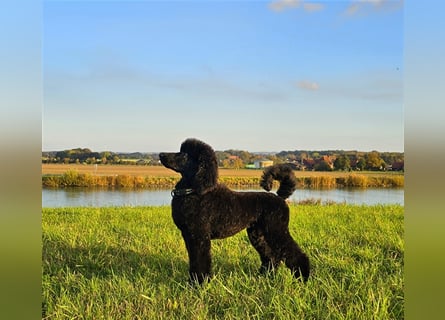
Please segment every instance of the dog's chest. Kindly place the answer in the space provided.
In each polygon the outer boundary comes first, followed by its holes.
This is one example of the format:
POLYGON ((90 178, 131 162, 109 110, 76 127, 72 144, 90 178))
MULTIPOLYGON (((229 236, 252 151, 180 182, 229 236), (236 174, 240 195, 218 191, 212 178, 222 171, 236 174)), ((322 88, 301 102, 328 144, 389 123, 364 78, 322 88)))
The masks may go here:
POLYGON ((174 222, 178 228, 183 229, 183 227, 190 223, 194 223, 196 220, 196 216, 200 213, 195 209, 199 207, 199 202, 197 197, 191 196, 185 197, 174 197, 172 200, 172 217, 174 222))

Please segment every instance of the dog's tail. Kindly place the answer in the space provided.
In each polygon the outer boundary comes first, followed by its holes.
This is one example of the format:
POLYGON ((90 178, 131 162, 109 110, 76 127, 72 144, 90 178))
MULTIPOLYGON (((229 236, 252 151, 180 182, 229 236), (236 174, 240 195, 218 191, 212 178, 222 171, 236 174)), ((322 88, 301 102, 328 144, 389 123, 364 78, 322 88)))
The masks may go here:
POLYGON ((271 191, 273 184, 273 180, 278 180, 280 184, 276 194, 285 200, 295 191, 297 182, 291 166, 287 164, 278 164, 266 168, 264 171, 260 181, 260 186, 267 191, 271 191))

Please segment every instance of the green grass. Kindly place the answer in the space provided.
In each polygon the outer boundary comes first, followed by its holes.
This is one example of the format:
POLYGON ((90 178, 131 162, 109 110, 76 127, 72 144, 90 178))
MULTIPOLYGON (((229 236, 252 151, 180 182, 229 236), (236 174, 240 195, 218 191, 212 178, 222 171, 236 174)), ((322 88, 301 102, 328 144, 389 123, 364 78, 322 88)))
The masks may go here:
POLYGON ((404 253, 403 230, 403 207, 396 205, 361 206, 334 204, 330 205, 292 205, 290 228, 293 236, 311 259, 313 270, 310 280, 305 284, 293 278, 285 267, 281 266, 274 275, 262 276, 257 273, 259 258, 243 232, 233 237, 212 242, 213 266, 214 277, 211 282, 201 287, 191 287, 187 284, 188 270, 187 254, 180 234, 170 218, 170 207, 135 207, 43 209, 42 221, 43 237, 43 291, 42 318, 47 319, 355 319, 403 319, 404 300, 403 257, 404 253))

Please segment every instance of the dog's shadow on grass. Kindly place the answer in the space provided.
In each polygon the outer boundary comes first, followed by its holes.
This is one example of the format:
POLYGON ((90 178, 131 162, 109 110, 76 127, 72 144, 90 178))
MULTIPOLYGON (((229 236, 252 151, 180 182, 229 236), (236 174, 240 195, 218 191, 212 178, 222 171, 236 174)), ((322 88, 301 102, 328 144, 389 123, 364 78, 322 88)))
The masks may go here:
MULTIPOLYGON (((42 255, 43 273, 50 276, 57 276, 63 273, 80 274, 86 278, 98 278, 109 279, 117 277, 124 278, 130 281, 137 281, 141 279, 155 283, 165 283, 173 281, 179 283, 188 282, 188 257, 179 251, 176 255, 170 249, 166 255, 161 250, 154 252, 140 252, 116 246, 110 246, 99 243, 82 246, 77 244, 71 245, 59 239, 54 241, 44 238, 42 255)), ((223 275, 241 273, 258 275, 259 261, 257 266, 245 257, 244 261, 228 261, 223 257, 215 257, 213 267, 214 275, 219 274, 223 275)))
POLYGON ((126 249, 115 246, 106 246, 99 243, 94 245, 82 246, 72 246, 64 242, 58 241, 50 241, 44 239, 42 256, 43 266, 43 273, 51 276, 66 272, 74 274, 80 274, 89 279, 94 277, 107 278, 122 277, 131 281, 143 278, 155 282, 165 282, 167 279, 181 282, 187 279, 188 273, 188 263, 185 257, 174 257, 158 252, 141 253, 130 249, 126 249))

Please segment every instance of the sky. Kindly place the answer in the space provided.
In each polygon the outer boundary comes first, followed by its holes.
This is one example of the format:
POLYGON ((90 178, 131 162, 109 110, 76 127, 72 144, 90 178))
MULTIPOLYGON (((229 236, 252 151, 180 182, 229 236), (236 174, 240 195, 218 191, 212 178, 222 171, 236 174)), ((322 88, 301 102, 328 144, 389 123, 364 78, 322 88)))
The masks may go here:
POLYGON ((404 2, 399 0, 327 1, 276 0, 276 1, 46 1, 43 6, 42 64, 43 76, 42 149, 48 151, 83 147, 94 151, 141 152, 175 151, 186 138, 193 137, 207 142, 217 150, 238 149, 252 152, 292 150, 315 150, 404 151, 403 62, 404 2))

